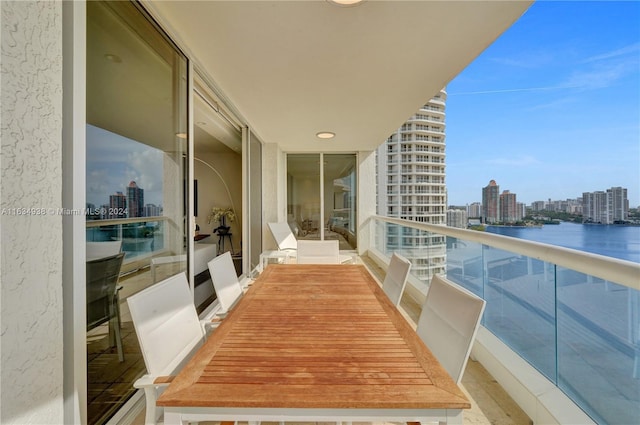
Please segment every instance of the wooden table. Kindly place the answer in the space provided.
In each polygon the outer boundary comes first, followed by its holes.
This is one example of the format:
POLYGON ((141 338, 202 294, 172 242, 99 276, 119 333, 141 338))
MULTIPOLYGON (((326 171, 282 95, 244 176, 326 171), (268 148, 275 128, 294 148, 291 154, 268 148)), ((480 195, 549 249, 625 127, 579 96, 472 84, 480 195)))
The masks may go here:
POLYGON ((433 421, 462 424, 462 409, 471 408, 468 400, 382 291, 363 265, 269 265, 237 305, 161 396, 157 404, 165 407, 165 423, 212 420, 278 421, 433 421))

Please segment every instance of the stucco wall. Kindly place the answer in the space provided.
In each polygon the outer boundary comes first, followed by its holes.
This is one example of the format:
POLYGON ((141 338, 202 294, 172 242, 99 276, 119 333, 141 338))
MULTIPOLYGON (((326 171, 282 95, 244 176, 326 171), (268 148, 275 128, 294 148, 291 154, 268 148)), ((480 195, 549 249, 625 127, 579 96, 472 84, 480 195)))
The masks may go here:
POLYGON ((1 127, 0 228, 1 261, 0 266, 1 327, 0 396, 0 424, 58 424, 63 422, 63 395, 62 278, 62 215, 57 209, 62 205, 61 135, 62 125, 62 2, 40 1, 1 1, 0 5, 2 26, 1 91, 1 127), (26 208, 35 208, 27 212, 40 215, 24 215, 26 208))

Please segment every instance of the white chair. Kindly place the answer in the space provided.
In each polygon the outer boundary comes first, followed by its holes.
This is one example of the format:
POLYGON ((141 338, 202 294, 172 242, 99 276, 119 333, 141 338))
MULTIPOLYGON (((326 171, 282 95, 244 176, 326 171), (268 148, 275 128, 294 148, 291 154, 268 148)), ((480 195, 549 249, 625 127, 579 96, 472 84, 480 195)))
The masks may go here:
POLYGON ((420 337, 458 385, 461 380, 480 322, 485 306, 485 301, 469 291, 441 276, 433 275, 417 326, 417 332, 420 337))
POLYGON ((275 222, 267 224, 278 246, 278 249, 282 251, 290 251, 293 257, 294 256, 297 249, 297 242, 296 238, 291 229, 288 223, 284 222, 275 222))
POLYGON ((122 240, 116 241, 88 242, 86 242, 86 260, 89 261, 97 259, 106 257, 110 257, 117 254, 121 252, 122 240))
POLYGON ((340 264, 339 245, 338 240, 326 240, 322 241, 316 240, 298 240, 297 264, 340 264))
POLYGON ((219 314, 224 314, 230 310, 243 293, 242 287, 238 279, 230 252, 228 251, 208 262, 208 267, 220 307, 219 314))
POLYGON ((133 387, 145 389, 146 407, 145 425, 156 424, 162 413, 162 409, 156 406, 157 398, 171 380, 170 376, 177 373, 203 343, 205 335, 204 329, 199 320, 185 274, 180 273, 147 288, 129 297, 127 301, 148 374, 136 380, 133 387))
MULTIPOLYGON (((289 258, 297 258, 298 241, 295 236, 290 225, 288 223, 278 222, 273 223, 268 223, 268 226, 278 246, 278 250, 287 254, 283 258, 286 263, 289 258)), ((350 255, 339 254, 339 263, 349 263, 353 262, 353 257, 350 255)))
POLYGON ((398 254, 394 253, 391 258, 387 273, 382 286, 384 291, 394 305, 398 306, 401 300, 401 299, 411 267, 410 261, 398 254))

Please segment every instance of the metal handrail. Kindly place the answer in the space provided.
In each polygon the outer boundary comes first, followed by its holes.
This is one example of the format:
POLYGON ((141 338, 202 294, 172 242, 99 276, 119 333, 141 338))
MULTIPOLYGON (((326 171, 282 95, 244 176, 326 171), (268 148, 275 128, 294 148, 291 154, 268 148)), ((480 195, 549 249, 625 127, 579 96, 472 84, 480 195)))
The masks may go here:
POLYGON ((115 219, 93 220, 86 220, 86 227, 90 228, 106 226, 115 225, 128 224, 148 222, 154 222, 167 221, 170 219, 165 216, 154 216, 150 217, 146 217, 124 218, 115 219))
POLYGON ((457 238, 516 253, 610 281, 640 291, 640 263, 615 258, 568 248, 489 233, 438 225, 428 224, 401 219, 379 216, 371 216, 371 219, 457 238))

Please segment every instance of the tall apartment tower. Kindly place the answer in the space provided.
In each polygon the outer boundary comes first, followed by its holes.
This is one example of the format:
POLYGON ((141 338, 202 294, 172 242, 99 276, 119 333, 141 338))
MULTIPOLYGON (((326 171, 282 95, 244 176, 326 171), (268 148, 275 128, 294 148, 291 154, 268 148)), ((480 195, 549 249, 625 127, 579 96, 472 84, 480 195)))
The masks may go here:
MULTIPOLYGON (((433 224, 446 224, 446 212, 447 200, 445 182, 445 112, 446 92, 443 88, 439 93, 430 100, 411 117, 378 148, 377 155, 377 211, 379 215, 399 218, 433 224)), ((431 235, 410 229, 404 229, 402 234, 394 233, 399 231, 396 226, 390 226, 388 230, 387 251, 397 250, 412 261, 412 273, 427 283, 433 274, 445 272, 446 246, 444 237, 431 235)))
POLYGON ((128 217, 144 217, 144 190, 138 187, 135 181, 131 181, 127 188, 128 217))
POLYGON ((500 221, 500 208, 499 185, 492 179, 487 186, 482 189, 482 221, 486 224, 492 224, 500 221))
POLYGON ((608 208, 610 212, 610 217, 611 223, 618 221, 624 221, 628 219, 629 203, 627 196, 627 189, 620 187, 613 187, 607 190, 608 204, 608 208))
POLYGON ((125 218, 128 216, 126 215, 127 201, 126 196, 121 192, 117 191, 116 194, 110 195, 109 200, 109 211, 108 218, 112 219, 115 218, 125 218))
POLYGON ((518 214, 517 207, 516 194, 506 190, 499 196, 500 221, 507 223, 515 223, 518 219, 518 214))
POLYGON ((587 192, 583 193, 582 202, 583 219, 587 222, 606 224, 612 224, 618 221, 624 221, 628 218, 629 204, 627 196, 627 189, 620 187, 613 187, 605 191, 587 192))

